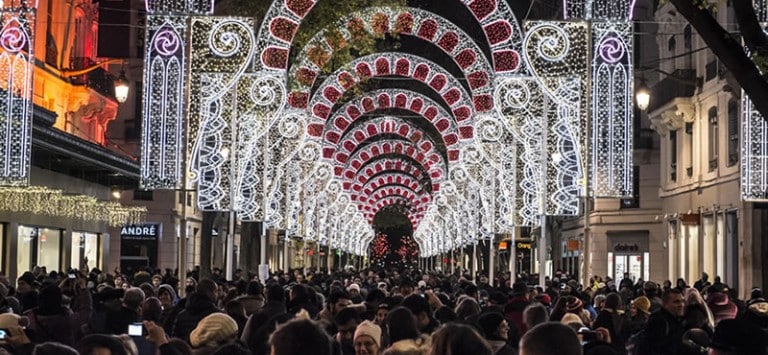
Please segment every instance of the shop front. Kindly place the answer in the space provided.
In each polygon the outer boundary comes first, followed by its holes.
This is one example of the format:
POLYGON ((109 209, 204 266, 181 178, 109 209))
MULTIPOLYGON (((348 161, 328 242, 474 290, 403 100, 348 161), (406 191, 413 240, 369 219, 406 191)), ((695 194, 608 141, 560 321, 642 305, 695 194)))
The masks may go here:
POLYGON ((132 273, 140 269, 148 266, 157 267, 158 263, 158 249, 159 237, 162 233, 162 224, 154 223, 148 223, 144 224, 130 225, 122 227, 120 233, 121 237, 120 248, 120 270, 124 273, 132 273))
POLYGON ((624 277, 626 272, 635 283, 640 277, 644 280, 649 280, 650 272, 649 232, 645 231, 619 231, 607 233, 608 249, 608 272, 610 277, 614 279, 617 285, 619 284, 624 277))
POLYGON ((60 270, 60 262, 63 232, 63 229, 47 228, 39 226, 19 225, 17 237, 18 241, 17 258, 17 269, 20 274, 26 271, 30 271, 36 266, 41 267, 45 267, 47 272, 60 270))

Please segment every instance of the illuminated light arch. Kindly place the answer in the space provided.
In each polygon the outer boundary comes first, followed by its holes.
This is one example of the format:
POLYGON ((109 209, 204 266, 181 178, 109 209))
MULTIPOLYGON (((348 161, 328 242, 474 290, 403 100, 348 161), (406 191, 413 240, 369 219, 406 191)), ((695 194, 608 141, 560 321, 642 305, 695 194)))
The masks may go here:
MULTIPOLYGON (((259 29, 257 45, 259 49, 258 59, 254 61, 256 71, 264 70, 282 72, 287 70, 289 54, 294 37, 304 19, 319 0, 274 0, 264 18, 259 29)), ((516 17, 505 1, 493 0, 462 0, 484 31, 487 42, 491 49, 493 65, 496 73, 515 72, 520 70, 523 64, 520 58, 520 51, 522 39, 522 34, 516 17)))
POLYGON ((292 66, 288 76, 288 81, 297 85, 293 92, 308 94, 325 66, 332 58, 335 52, 345 48, 353 37, 379 35, 390 32, 416 37, 432 43, 450 57, 462 71, 471 88, 476 89, 492 90, 493 83, 489 78, 495 70, 475 41, 464 31, 449 21, 434 13, 424 10, 412 8, 370 7, 364 10, 353 13, 315 34, 298 55, 299 62, 292 66))
POLYGON ((391 172, 403 173, 417 180, 421 177, 429 179, 427 172, 422 167, 415 165, 404 159, 384 158, 383 159, 375 160, 369 164, 358 169, 351 183, 345 181, 345 190, 357 192, 361 192, 365 183, 372 178, 384 173, 391 172))
MULTIPOLYGON (((408 121, 391 116, 385 116, 372 119, 357 127, 347 132, 341 137, 324 137, 329 141, 335 144, 333 157, 336 162, 341 163, 345 163, 349 156, 356 150, 358 145, 372 138, 383 135, 392 135, 401 137, 405 140, 409 140, 419 147, 429 160, 434 160, 433 155, 441 155, 436 149, 435 144, 429 138, 420 128, 412 126, 408 121)), ((323 157, 328 158, 325 153, 330 153, 330 150, 323 150, 323 157)), ((445 144, 445 142, 440 142, 437 144, 445 144)))
POLYGON ((358 206, 365 206, 369 204, 375 204, 375 202, 387 196, 392 196, 396 195, 401 196, 409 200, 412 212, 422 212, 427 208, 423 207, 422 196, 408 187, 403 185, 393 184, 388 185, 384 185, 377 188, 370 197, 367 197, 363 200, 358 201, 358 206))
MULTIPOLYGON (((397 195, 389 195, 378 200, 362 213, 364 217, 368 222, 369 224, 372 223, 375 216, 380 210, 388 206, 397 205, 404 207, 410 211, 409 201, 404 197, 397 195)), ((410 212, 408 217, 414 227, 417 227, 423 217, 423 213, 416 213, 410 212)))
POLYGON ((348 90, 367 78, 376 77, 398 76, 411 78, 425 83, 441 97, 451 109, 458 122, 463 122, 467 119, 467 124, 471 124, 476 107, 481 108, 476 111, 487 111, 493 108, 492 95, 486 95, 474 96, 466 91, 456 78, 440 66, 426 59, 408 54, 385 52, 357 58, 346 66, 330 75, 318 88, 311 98, 304 96, 298 98, 292 95, 288 99, 290 104, 295 107, 302 108, 308 108, 313 118, 309 128, 309 135, 317 138, 323 131, 325 121, 331 116, 333 107, 337 102, 348 90), (353 73, 344 68, 352 68, 353 73))
POLYGON ((406 110, 421 116, 430 122, 435 129, 442 135, 445 142, 448 156, 450 160, 458 159, 459 153, 457 143, 468 140, 474 137, 474 129, 472 125, 462 124, 456 121, 454 117, 440 105, 425 95, 412 91, 400 89, 382 89, 366 93, 348 102, 334 111, 333 119, 326 120, 323 136, 331 132, 340 136, 354 123, 366 114, 379 110, 395 108, 406 110))
POLYGON ((357 199, 360 203, 366 203, 372 200, 377 200, 385 192, 392 188, 401 189, 408 192, 409 196, 408 196, 412 201, 415 206, 420 206, 428 203, 432 200, 430 193, 422 189, 418 182, 414 185, 407 182, 400 183, 396 182, 380 181, 377 179, 371 181, 370 186, 366 189, 370 190, 370 193, 360 195, 357 199))
POLYGON ((390 141, 386 142, 372 142, 367 144, 356 151, 348 160, 346 164, 342 165, 336 165, 334 168, 334 175, 352 180, 357 170, 368 162, 374 159, 381 154, 398 154, 406 156, 414 160, 423 166, 428 171, 433 184, 432 189, 433 192, 439 191, 439 182, 443 180, 448 170, 447 164, 440 155, 435 155, 438 160, 427 160, 425 155, 419 151, 419 148, 411 142, 401 141, 390 141))
POLYGON ((364 196, 370 194, 377 187, 385 184, 398 183, 408 186, 416 191, 428 191, 427 184, 407 171, 387 170, 387 171, 368 176, 361 176, 361 181, 352 187, 357 189, 352 191, 352 194, 356 194, 364 196))

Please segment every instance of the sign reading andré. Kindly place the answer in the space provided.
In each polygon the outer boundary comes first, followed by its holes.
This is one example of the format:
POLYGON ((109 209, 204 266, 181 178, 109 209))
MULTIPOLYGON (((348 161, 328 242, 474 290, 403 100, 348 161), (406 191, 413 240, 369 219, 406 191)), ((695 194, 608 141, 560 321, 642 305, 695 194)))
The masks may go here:
POLYGON ((160 224, 142 224, 140 225, 134 225, 126 226, 122 227, 121 232, 121 238, 124 240, 157 240, 160 233, 160 224))

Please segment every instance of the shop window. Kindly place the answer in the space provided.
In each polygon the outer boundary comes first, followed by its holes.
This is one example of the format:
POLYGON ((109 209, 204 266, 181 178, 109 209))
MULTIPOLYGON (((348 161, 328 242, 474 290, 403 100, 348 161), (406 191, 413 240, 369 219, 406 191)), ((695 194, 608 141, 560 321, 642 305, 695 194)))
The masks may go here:
POLYGON ((70 267, 75 269, 84 270, 88 270, 95 267, 100 268, 99 257, 99 235, 94 233, 82 232, 72 232, 71 252, 72 252, 70 267))
POLYGON ((18 233, 17 266, 17 270, 19 274, 31 270, 33 266, 45 267, 47 272, 54 271, 60 271, 61 230, 31 226, 19 226, 18 233))

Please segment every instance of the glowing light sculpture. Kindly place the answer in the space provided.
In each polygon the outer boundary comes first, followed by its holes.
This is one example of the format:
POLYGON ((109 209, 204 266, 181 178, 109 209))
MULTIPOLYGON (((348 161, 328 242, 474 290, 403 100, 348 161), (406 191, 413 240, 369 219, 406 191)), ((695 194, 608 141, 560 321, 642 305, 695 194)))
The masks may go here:
POLYGON ((468 80, 467 89, 473 90, 476 103, 489 102, 492 83, 490 79, 493 69, 491 64, 473 39, 460 28, 436 14, 423 10, 411 8, 368 7, 364 10, 350 14, 327 28, 315 34, 298 56, 299 62, 293 66, 288 77, 296 80, 297 88, 290 95, 296 99, 291 101, 299 107, 307 101, 297 99, 308 96, 317 78, 321 75, 322 69, 333 57, 334 52, 346 47, 353 38, 364 36, 380 36, 386 33, 413 36, 432 43, 452 59, 468 80))
MULTIPOLYGON (((764 117, 754 108, 751 99, 742 91, 742 107, 741 166, 741 192, 743 200, 761 202, 768 201, 768 144, 768 124, 764 117)), ((762 27, 768 31, 768 3, 764 0, 756 0, 752 3, 762 27)))
POLYGON ((29 186, 32 133, 33 107, 32 95, 35 60, 34 52, 35 42, 35 27, 37 0, 28 1, 22 0, 8 3, 0 0, 0 17, 2 21, 2 29, 0 29, 0 79, 0 186, 29 186))
POLYGON ((186 112, 188 95, 186 84, 190 79, 188 70, 189 62, 187 46, 190 42, 190 25, 191 15, 212 15, 214 8, 213 0, 145 0, 145 8, 148 13, 147 20, 147 35, 149 40, 146 46, 144 60, 143 123, 140 185, 146 189, 173 189, 186 188, 187 181, 183 181, 186 143, 185 137, 188 120, 186 112))
POLYGON ((527 36, 524 41, 525 58, 533 76, 553 102, 543 114, 543 140, 546 144, 548 161, 545 168, 546 186, 546 201, 543 201, 545 215, 574 215, 578 213, 578 205, 585 180, 585 173, 588 169, 585 158, 588 151, 587 116, 588 98, 587 94, 588 70, 589 28, 587 22, 554 22, 532 21, 525 24, 527 36))
POLYGON ((539 217, 545 210, 543 197, 546 192, 546 178, 545 174, 546 158, 542 153, 546 150, 543 137, 545 124, 544 120, 545 114, 551 103, 536 80, 531 77, 520 76, 516 77, 511 76, 498 79, 496 87, 496 100, 500 109, 500 113, 510 127, 515 140, 504 148, 510 151, 503 155, 502 171, 507 175, 515 176, 504 180, 504 184, 513 198, 511 223, 518 226, 534 226, 540 223, 539 217))
POLYGON ((604 22, 592 22, 593 54, 592 60, 591 109, 592 117, 590 137, 591 161, 591 187, 595 197, 624 197, 632 195, 633 150, 633 117, 634 83, 632 67, 632 38, 633 34, 631 24, 626 22, 604 22))

